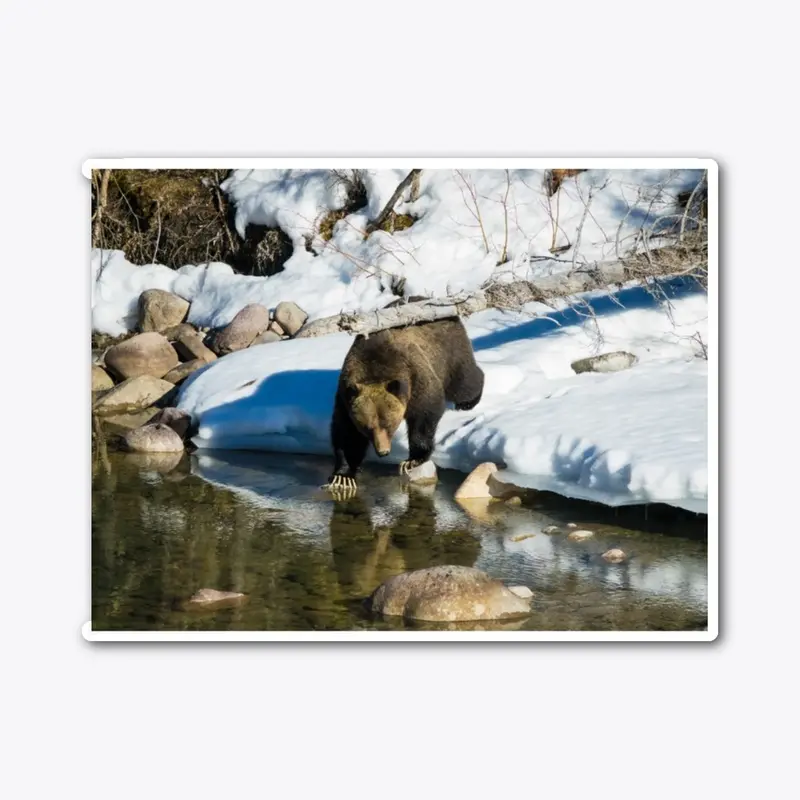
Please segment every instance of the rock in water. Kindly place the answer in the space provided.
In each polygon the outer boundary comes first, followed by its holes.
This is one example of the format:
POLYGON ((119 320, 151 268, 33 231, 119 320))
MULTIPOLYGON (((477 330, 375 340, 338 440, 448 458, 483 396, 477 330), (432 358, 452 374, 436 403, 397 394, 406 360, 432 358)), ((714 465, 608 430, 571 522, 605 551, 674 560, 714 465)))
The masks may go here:
POLYGON ((111 389, 114 387, 113 379, 99 366, 96 364, 92 364, 92 391, 101 391, 111 389))
POLYGON ((139 323, 139 331, 144 332, 160 332, 183 323, 188 314, 190 306, 189 302, 178 296, 167 291, 156 289, 150 289, 141 293, 138 303, 139 323))
POLYGON ((594 533, 588 530, 573 530, 568 534, 567 539, 574 541, 583 541, 593 537, 594 533))
POLYGON ((308 314, 293 302, 280 302, 276 307, 274 313, 274 319, 287 334, 294 336, 302 327, 308 318, 308 314))
POLYGON ((138 377, 125 380, 98 400, 94 406, 95 413, 104 415, 126 413, 147 408, 159 401, 175 389, 174 385, 166 381, 147 375, 143 375, 138 377))
POLYGON ((433 622, 453 622, 504 619, 530 615, 530 598, 520 597, 499 581, 493 579, 480 570, 461 566, 437 566, 405 573, 389 579, 376 589, 369 601, 372 611, 388 616, 398 616, 410 619, 433 622))
POLYGON ((171 427, 163 423, 151 423, 129 431, 123 435, 122 442, 125 449, 131 452, 150 453, 171 453, 182 452, 184 448, 183 440, 171 427))
POLYGON ((185 411, 172 407, 167 407, 158 412, 151 421, 153 423, 160 423, 168 426, 178 434, 183 439, 185 439, 191 423, 191 416, 185 411))
POLYGON ((105 355, 105 363, 108 369, 123 379, 134 378, 145 375, 161 378, 179 363, 178 355, 173 347, 161 333, 149 332, 137 335, 109 348, 105 355))
POLYGON ((435 483, 438 480, 436 467, 433 461, 427 461, 422 464, 412 469, 404 476, 410 483, 423 485, 435 483))
POLYGON ((616 548, 612 548, 602 554, 602 558, 611 563, 619 563, 625 560, 627 556, 621 549, 616 548))
POLYGON ((238 312, 230 324, 213 336, 211 347, 218 355, 222 355, 239 350, 247 348, 259 334, 263 333, 270 325, 269 310, 261 304, 254 303, 246 306, 238 312))
POLYGON ((638 361, 636 356, 630 353, 623 351, 614 352, 578 360, 572 363, 571 367, 575 373, 580 374, 586 372, 595 372, 602 373, 620 371, 629 368, 638 361))
POLYGON ((467 499, 488 498, 492 497, 488 481, 490 476, 497 471, 497 467, 494 463, 486 462, 477 466, 462 483, 456 491, 454 497, 457 500, 467 499))
POLYGON ((238 606, 246 601, 246 597, 243 593, 235 592, 220 591, 214 589, 206 588, 200 590, 187 601, 183 604, 186 610, 195 610, 199 609, 204 610, 233 607, 238 606))

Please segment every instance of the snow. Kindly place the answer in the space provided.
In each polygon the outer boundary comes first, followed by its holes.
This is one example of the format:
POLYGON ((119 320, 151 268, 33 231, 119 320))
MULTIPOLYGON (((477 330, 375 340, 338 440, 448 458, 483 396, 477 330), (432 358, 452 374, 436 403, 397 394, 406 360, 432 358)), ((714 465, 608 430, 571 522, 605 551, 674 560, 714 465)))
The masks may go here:
MULTIPOLYGON (((346 311, 375 310, 392 301, 400 283, 404 294, 442 295, 475 289, 487 280, 514 280, 569 270, 576 264, 612 258, 634 246, 639 228, 675 213, 675 195, 695 185, 698 170, 590 170, 564 182, 556 196, 547 198, 540 170, 422 170, 417 199, 406 192, 395 211, 415 217, 414 225, 391 235, 379 231, 365 238, 363 232, 405 175, 405 170, 364 170, 367 206, 338 221, 328 243, 314 235, 322 214, 345 206, 345 189, 327 170, 236 170, 223 187, 235 205, 235 227, 242 237, 250 224, 279 226, 293 242, 293 253, 280 273, 268 278, 237 275, 225 263, 187 265, 175 271, 158 264, 135 266, 119 251, 92 252, 92 322, 95 331, 117 335, 135 327, 139 294, 150 287, 172 291, 191 302, 188 321, 200 327, 223 327, 247 304, 257 302, 273 309, 282 300, 295 301, 314 319, 346 311), (571 247, 552 255, 554 227, 556 244, 571 247)), ((505 465, 506 479, 522 485, 614 505, 659 501, 695 511, 707 512, 707 435, 708 373, 695 336, 707 341, 708 297, 677 280, 666 286, 671 302, 659 304, 641 288, 624 288, 612 298, 602 292, 587 293, 584 308, 532 304, 519 313, 487 311, 467 319, 467 328, 486 379, 484 398, 473 412, 447 411, 439 427, 434 460, 441 467, 468 471, 486 459, 505 465), (569 364, 579 358, 620 349, 636 354, 637 364, 622 372, 574 374, 569 364)), ((177 402, 200 422, 195 443, 204 451, 222 448, 315 454, 330 459, 329 424, 338 372, 352 339, 345 334, 256 346, 227 356, 194 373, 183 386, 177 402)), ((397 463, 407 456, 405 429, 400 428, 387 461, 397 463)))
MULTIPOLYGON (((707 298, 676 280, 670 287, 673 322, 643 289, 626 289, 616 296, 625 309, 601 296, 589 300, 602 327, 605 351, 627 349, 639 358, 635 366, 621 372, 573 374, 569 363, 593 353, 597 346, 593 326, 570 309, 531 319, 530 313, 483 312, 467 319, 467 329, 486 379, 483 401, 471 412, 447 410, 439 426, 433 460, 438 466, 467 472, 485 460, 505 464, 503 479, 524 486, 611 505, 662 502, 699 512, 707 513, 707 362, 697 356, 691 336, 696 332, 706 338, 707 298)), ((353 339, 346 333, 315 339, 301 339, 257 346, 229 355, 188 378, 177 404, 200 422, 195 442, 200 449, 243 449, 324 455, 330 459, 329 425, 339 368, 353 339)), ((402 425, 384 462, 396 464, 408 456, 406 432, 402 425)), ((379 460, 371 451, 367 460, 379 460)))
POLYGON ((338 222, 328 243, 313 235, 325 211, 342 209, 346 195, 342 183, 333 179, 329 170, 237 170, 222 186, 235 205, 235 226, 242 237, 250 225, 279 226, 293 242, 293 253, 280 273, 269 278, 236 275, 226 264, 187 265, 174 272, 161 265, 133 266, 120 251, 92 251, 92 288, 93 330, 117 336, 135 326, 137 296, 148 287, 173 291, 193 303, 188 321, 204 327, 224 326, 248 303, 259 302, 272 309, 281 300, 294 300, 308 313, 311 320, 345 311, 379 309, 396 298, 389 288, 402 278, 406 295, 441 295, 476 288, 489 278, 512 280, 563 271, 576 264, 612 258, 632 245, 641 225, 673 212, 675 196, 698 181, 698 170, 591 170, 564 181, 556 196, 548 199, 541 170, 422 170, 418 200, 398 203, 395 211, 417 217, 413 226, 392 235, 379 231, 364 239, 363 232, 368 220, 378 213, 406 173, 402 170, 364 170, 368 205, 338 222), (551 258, 555 219, 556 247, 572 243, 573 249, 551 258), (311 236, 315 254, 305 247, 311 236))

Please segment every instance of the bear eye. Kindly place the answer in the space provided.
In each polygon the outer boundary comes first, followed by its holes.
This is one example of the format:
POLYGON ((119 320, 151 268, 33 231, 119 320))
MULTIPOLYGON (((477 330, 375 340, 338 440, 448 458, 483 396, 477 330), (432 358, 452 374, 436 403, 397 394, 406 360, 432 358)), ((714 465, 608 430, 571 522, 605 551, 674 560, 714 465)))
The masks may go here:
POLYGON ((405 381, 396 379, 387 383, 386 388, 388 392, 399 398, 405 397, 407 393, 407 385, 405 381))

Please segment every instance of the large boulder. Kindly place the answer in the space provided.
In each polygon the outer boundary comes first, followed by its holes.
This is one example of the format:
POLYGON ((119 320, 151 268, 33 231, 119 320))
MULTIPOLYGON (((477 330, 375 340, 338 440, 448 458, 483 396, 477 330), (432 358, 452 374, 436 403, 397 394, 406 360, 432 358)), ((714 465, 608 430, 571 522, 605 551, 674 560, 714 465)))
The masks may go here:
POLYGON ((211 337, 211 348, 217 355, 221 355, 247 348, 257 336, 267 330, 270 324, 269 312, 267 308, 260 304, 254 303, 246 306, 238 312, 230 324, 211 337))
POLYGON ((143 375, 124 381, 98 399, 94 405, 94 411, 98 414, 119 414, 148 408, 163 398, 175 389, 173 384, 149 375, 143 375))
POLYGON ((161 378, 179 363, 178 355, 173 347, 162 334, 155 332, 147 332, 135 336, 111 347, 105 354, 105 363, 107 368, 124 380, 145 375, 161 378))
POLYGON ((373 612, 385 615, 430 622, 450 622, 505 619, 530 615, 530 597, 521 596, 504 585, 478 569, 449 565, 417 570, 393 577, 377 588, 369 600, 373 612))
POLYGON ((280 302, 276 307, 273 316, 274 320, 288 335, 293 336, 300 330, 308 318, 308 314, 293 302, 280 302))
POLYGON ((217 354, 204 344, 202 335, 198 332, 193 330, 183 330, 177 335, 173 341, 173 346, 182 361, 187 362, 199 359, 205 363, 209 363, 217 358, 217 354))
POLYGON ((125 449, 131 452, 150 453, 171 453, 182 452, 184 448, 183 440, 169 425, 162 423, 151 423, 127 432, 122 437, 122 443, 125 449))
POLYGON ((486 462, 477 466, 466 478, 455 492, 454 497, 457 500, 467 499, 490 498, 493 496, 490 490, 489 481, 490 476, 497 471, 497 467, 494 463, 486 462))
POLYGON ((587 358, 581 359, 571 363, 571 367, 576 374, 580 374, 586 372, 594 372, 603 373, 619 371, 629 368, 637 362, 637 357, 630 353, 623 351, 617 351, 587 358))
POLYGON ((96 364, 92 364, 92 392, 108 390, 114 388, 114 383, 110 376, 106 372, 103 368, 96 364))
POLYGON ((181 324, 187 317, 190 306, 189 302, 178 296, 167 291, 156 289, 145 290, 139 297, 138 306, 138 327, 141 332, 162 332, 171 327, 181 324))

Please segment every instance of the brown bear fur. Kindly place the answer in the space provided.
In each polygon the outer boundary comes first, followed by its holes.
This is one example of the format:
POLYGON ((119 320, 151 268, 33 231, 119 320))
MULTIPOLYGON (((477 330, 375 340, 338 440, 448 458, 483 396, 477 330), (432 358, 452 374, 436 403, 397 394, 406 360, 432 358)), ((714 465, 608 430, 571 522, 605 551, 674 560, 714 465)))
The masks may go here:
POLYGON ((448 400, 459 410, 473 409, 478 403, 483 393, 484 375, 476 363, 471 343, 461 320, 454 318, 390 329, 355 339, 345 359, 339 379, 331 426, 331 436, 335 459, 334 471, 329 480, 336 486, 355 486, 355 478, 371 443, 379 457, 389 454, 392 437, 404 418, 408 428, 409 460, 400 465, 403 472, 429 460, 434 448, 436 430, 448 400))

